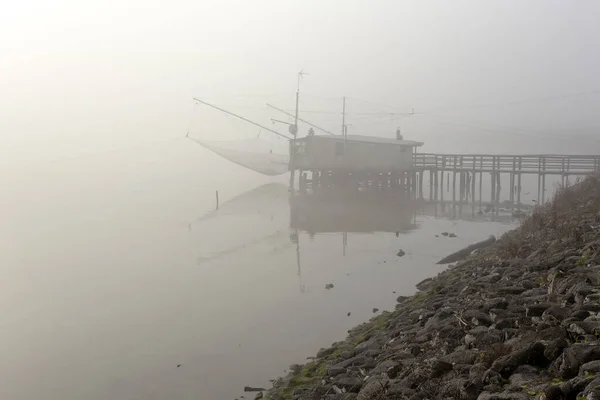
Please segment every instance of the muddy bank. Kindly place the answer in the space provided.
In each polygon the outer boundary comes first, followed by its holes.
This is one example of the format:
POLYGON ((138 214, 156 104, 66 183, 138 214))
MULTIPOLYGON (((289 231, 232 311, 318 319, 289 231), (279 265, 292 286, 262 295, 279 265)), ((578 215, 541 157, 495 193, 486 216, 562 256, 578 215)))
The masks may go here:
POLYGON ((290 366, 291 373, 276 381, 265 397, 273 400, 290 399, 304 400, 447 399, 598 399, 600 395, 600 321, 600 180, 591 178, 559 193, 553 202, 539 209, 517 229, 501 237, 496 243, 443 272, 420 287, 420 291, 412 297, 399 297, 395 311, 385 313, 349 331, 347 339, 319 351, 314 360, 302 366, 290 366))

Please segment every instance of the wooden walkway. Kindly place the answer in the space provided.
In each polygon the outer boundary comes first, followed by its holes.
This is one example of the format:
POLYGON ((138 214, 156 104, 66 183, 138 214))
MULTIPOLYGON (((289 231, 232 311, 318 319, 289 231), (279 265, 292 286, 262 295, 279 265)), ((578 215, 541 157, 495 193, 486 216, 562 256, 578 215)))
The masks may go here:
POLYGON ((435 169, 446 170, 488 172, 532 174, 558 175, 569 176, 596 173, 600 172, 600 155, 492 155, 476 154, 470 155, 448 154, 418 153, 413 156, 414 168, 418 170, 428 170, 435 169))
POLYGON ((484 173, 489 175, 491 179, 491 191, 490 195, 491 203, 497 205, 500 199, 501 177, 508 175, 510 183, 509 192, 509 205, 520 207, 521 203, 521 179, 523 175, 537 175, 537 204, 545 203, 545 192, 546 176, 561 176, 563 188, 568 184, 568 178, 572 176, 583 176, 600 172, 600 155, 502 155, 480 154, 448 154, 416 153, 413 158, 413 172, 416 176, 417 188, 417 197, 424 199, 423 190, 424 173, 429 172, 429 196, 432 201, 444 201, 444 176, 446 176, 446 191, 450 191, 450 173, 452 177, 452 202, 460 205, 469 204, 475 205, 477 184, 479 189, 479 204, 480 210, 482 205, 482 183, 484 179, 484 173), (458 193, 456 185, 457 176, 459 179, 458 193), (459 198, 457 203, 457 194, 459 198))

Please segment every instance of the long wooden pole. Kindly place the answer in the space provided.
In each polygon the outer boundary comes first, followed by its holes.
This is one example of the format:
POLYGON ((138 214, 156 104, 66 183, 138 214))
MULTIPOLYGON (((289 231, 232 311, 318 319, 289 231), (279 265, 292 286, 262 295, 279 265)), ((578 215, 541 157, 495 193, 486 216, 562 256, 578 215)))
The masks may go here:
MULTIPOLYGON (((330 135, 335 135, 335 134, 325 129, 315 125, 310 122, 305 120, 298 117, 298 121, 299 121, 303 122, 312 127, 316 129, 326 133, 330 135)), ((271 108, 275 109, 275 110, 294 118, 296 117, 294 115, 283 110, 268 103, 266 105, 271 108)))
POLYGON ((235 117, 268 131, 289 140, 292 137, 289 137, 272 129, 271 129, 260 124, 250 120, 244 117, 224 109, 204 101, 197 98, 192 98, 196 101, 200 103, 208 106, 235 117))

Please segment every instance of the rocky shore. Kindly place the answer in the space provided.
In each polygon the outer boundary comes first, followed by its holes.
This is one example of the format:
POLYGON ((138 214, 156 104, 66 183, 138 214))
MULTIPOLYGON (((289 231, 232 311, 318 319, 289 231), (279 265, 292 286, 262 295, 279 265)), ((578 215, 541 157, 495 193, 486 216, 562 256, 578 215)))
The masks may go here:
POLYGON ((503 236, 494 244, 474 254, 435 277, 418 285, 419 290, 413 297, 399 297, 395 311, 384 313, 349 331, 347 339, 319 351, 314 359, 305 365, 294 365, 287 376, 276 380, 264 397, 273 400, 298 400, 487 399, 558 399, 600 399, 600 182, 595 176, 559 192, 551 203, 539 208, 515 230, 503 236))

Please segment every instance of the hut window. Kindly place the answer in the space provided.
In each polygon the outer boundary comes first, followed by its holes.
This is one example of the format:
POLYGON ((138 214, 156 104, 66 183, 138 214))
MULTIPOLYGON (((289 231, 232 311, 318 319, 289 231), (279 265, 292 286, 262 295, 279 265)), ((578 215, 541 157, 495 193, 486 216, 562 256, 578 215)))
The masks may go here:
POLYGON ((405 147, 400 147, 400 152, 406 152, 407 150, 407 148, 405 147))
POLYGON ((340 142, 336 142, 335 147, 335 155, 338 156, 342 156, 344 153, 344 143, 340 142))
POLYGON ((306 153, 306 142, 296 142, 295 151, 295 153, 300 155, 306 153))

